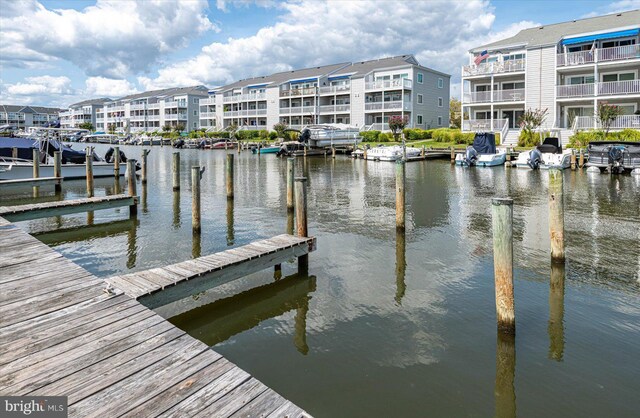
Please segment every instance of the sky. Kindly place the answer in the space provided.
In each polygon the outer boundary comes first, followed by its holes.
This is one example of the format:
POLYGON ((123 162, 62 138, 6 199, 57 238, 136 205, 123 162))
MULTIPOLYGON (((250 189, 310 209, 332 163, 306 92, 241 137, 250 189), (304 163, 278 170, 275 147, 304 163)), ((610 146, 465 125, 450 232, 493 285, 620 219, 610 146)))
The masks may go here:
POLYGON ((469 48, 511 36, 525 28, 627 10, 640 9, 640 0, 528 0, 334 1, 312 0, 180 0, 0 0, 0 104, 26 104, 61 107, 89 98, 116 97, 152 89, 203 84, 211 88, 231 83, 240 79, 300 68, 343 62, 359 61, 412 53, 422 65, 453 75, 451 82, 452 97, 459 97, 461 66, 467 63, 469 48))

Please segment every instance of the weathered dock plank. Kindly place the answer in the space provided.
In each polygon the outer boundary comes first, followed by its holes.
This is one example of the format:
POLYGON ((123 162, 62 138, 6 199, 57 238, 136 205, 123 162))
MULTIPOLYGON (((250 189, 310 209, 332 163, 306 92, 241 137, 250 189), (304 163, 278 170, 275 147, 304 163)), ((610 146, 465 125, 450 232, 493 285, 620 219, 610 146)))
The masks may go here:
MULTIPOLYGON (((212 350, 205 344, 191 337, 116 288, 107 292, 105 283, 0 217, 0 339, 3 349, 0 353, 0 395, 29 395, 68 396, 69 416, 233 416, 272 416, 279 411, 307 416, 303 411, 212 350)), ((252 251, 241 252, 252 260, 246 261, 234 254, 180 263, 177 267, 168 269, 160 268, 139 273, 135 280, 125 282, 138 291, 147 290, 152 285, 160 289, 187 279, 182 274, 197 275, 203 270, 224 269, 229 265, 242 265, 255 260, 270 260, 279 253, 271 243, 251 247, 252 251), (256 254, 256 249, 263 249, 267 256, 256 254)), ((308 251, 314 243, 291 244, 294 249, 306 245, 308 251)))
POLYGON ((0 216, 12 222, 28 220, 91 211, 136 205, 138 201, 137 197, 122 194, 117 195, 83 198, 70 200, 46 202, 42 203, 11 206, 0 206, 0 216))

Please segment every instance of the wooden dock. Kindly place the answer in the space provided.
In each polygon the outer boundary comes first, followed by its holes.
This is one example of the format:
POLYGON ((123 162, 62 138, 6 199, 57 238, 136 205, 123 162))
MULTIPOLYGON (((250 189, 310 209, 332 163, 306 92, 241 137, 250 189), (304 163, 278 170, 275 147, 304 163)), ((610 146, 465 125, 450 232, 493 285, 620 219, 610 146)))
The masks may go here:
POLYGON ((4 217, 6 220, 14 222, 76 213, 127 206, 131 207, 137 205, 138 201, 137 197, 124 194, 116 195, 75 199, 71 200, 58 201, 12 206, 0 206, 0 217, 4 217))
POLYGON ((68 396, 69 416, 149 417, 154 416, 173 417, 198 416, 305 417, 309 415, 199 341, 186 334, 118 289, 107 291, 105 283, 3 218, 0 218, 0 345, 0 395, 68 396))
POLYGON ((316 238, 299 237, 285 234, 232 249, 167 266, 108 278, 106 282, 121 290, 130 297, 138 299, 147 307, 155 307, 164 305, 170 302, 184 298, 197 293, 287 261, 292 258, 304 256, 315 249, 316 238))
POLYGON ((25 186, 35 186, 54 185, 58 185, 62 184, 63 178, 61 177, 40 177, 38 178, 19 179, 9 180, 0 180, 0 190, 8 187, 25 186))

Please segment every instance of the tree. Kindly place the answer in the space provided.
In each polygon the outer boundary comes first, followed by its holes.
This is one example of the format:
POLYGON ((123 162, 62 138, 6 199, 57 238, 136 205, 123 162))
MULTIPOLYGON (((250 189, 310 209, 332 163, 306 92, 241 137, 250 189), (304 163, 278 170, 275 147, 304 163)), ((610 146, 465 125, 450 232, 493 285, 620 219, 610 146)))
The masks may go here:
POLYGON ((520 118, 518 122, 519 125, 522 130, 518 144, 520 146, 533 146, 540 141, 534 137, 536 130, 544 123, 549 109, 527 109, 520 118))
POLYGON ((623 109, 619 106, 615 105, 611 105, 606 102, 599 102, 597 109, 597 117, 599 121, 601 126, 604 130, 604 135, 606 139, 612 123, 617 119, 617 117, 623 114, 623 109))
POLYGON ((400 134, 407 125, 408 121, 406 117, 398 116, 391 116, 388 122, 389 128, 392 132, 395 141, 397 142, 400 134))
POLYGON ((165 124, 162 128, 163 132, 170 132, 172 129, 171 125, 167 123, 168 124, 165 124))
POLYGON ((276 131, 278 138, 284 138, 285 132, 285 131, 288 127, 288 125, 286 123, 282 122, 277 122, 273 127, 274 131, 276 131))
POLYGON ((470 117, 466 113, 463 115, 461 113, 461 101, 451 97, 450 102, 449 114, 450 126, 452 128, 461 129, 461 117, 462 115, 466 121, 470 117))
POLYGON ((86 122, 79 124, 78 128, 79 127, 81 129, 85 129, 91 131, 95 130, 94 129, 94 127, 92 123, 90 122, 86 122))
POLYGON ((115 124, 111 123, 107 125, 107 127, 108 133, 113 134, 115 134, 116 130, 116 128, 115 124))
POLYGON ((182 123, 178 123, 177 125, 176 123, 175 130, 177 132, 181 132, 185 129, 185 125, 182 123))

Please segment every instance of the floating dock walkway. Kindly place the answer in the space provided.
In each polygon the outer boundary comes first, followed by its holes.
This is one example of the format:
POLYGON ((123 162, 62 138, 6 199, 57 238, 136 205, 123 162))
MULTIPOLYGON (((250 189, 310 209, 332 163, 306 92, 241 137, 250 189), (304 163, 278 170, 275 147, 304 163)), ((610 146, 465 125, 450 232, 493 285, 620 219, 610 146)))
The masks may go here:
MULTIPOLYGON (((304 411, 213 351, 205 344, 191 337, 121 291, 114 280, 114 289, 106 289, 105 283, 3 218, 0 218, 0 345, 0 395, 68 396, 69 416, 149 417, 153 416, 174 417, 196 416, 219 417, 241 416, 264 417, 309 417, 304 411)), ((162 277, 191 277, 207 270, 223 270, 224 258, 209 256, 183 263, 179 270, 174 264, 173 274, 153 276, 155 281, 162 277)), ((268 254, 257 258, 296 253, 301 248, 312 249, 308 239, 299 239, 297 244, 290 238, 290 250, 269 250, 262 244, 252 247, 255 255, 260 247, 268 254)), ((283 236, 268 241, 272 247, 286 244, 283 236)), ((142 282, 132 281, 129 290, 143 291, 142 282)), ((121 277, 120 284, 130 280, 121 277)), ((242 250, 249 254, 248 245, 242 250)))

